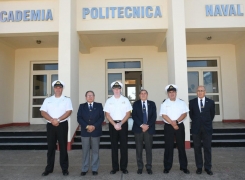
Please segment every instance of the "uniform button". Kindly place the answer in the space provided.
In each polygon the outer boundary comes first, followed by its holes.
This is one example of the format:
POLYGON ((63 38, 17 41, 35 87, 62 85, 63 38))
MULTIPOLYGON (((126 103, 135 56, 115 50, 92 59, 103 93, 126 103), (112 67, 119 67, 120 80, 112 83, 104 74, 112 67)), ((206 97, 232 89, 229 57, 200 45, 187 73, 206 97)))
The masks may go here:
POLYGON ((89 121, 90 121, 90 120, 89 119, 89 121))

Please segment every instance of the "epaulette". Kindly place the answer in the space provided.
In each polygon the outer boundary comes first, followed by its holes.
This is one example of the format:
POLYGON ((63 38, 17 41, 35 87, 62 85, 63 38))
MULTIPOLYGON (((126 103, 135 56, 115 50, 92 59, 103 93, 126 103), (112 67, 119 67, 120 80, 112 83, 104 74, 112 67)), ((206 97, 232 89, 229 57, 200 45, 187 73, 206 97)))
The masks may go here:
POLYGON ((164 99, 163 101, 164 103, 166 99, 164 99))
POLYGON ((66 98, 70 98, 71 97, 65 96, 66 98))
POLYGON ((183 100, 179 98, 181 101, 185 101, 183 100))

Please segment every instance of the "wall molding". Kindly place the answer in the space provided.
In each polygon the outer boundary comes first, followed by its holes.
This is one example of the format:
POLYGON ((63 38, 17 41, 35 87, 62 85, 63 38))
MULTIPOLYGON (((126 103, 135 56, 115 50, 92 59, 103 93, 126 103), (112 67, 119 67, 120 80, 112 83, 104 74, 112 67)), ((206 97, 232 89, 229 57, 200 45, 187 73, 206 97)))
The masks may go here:
POLYGON ((241 119, 223 119, 222 122, 225 123, 245 123, 245 120, 241 119))
POLYGON ((30 123, 28 122, 22 122, 24 123, 20 122, 22 123, 18 122, 20 123, 12 123, 4 124, 0 125, 0 128, 8 127, 13 126, 30 126, 30 123))

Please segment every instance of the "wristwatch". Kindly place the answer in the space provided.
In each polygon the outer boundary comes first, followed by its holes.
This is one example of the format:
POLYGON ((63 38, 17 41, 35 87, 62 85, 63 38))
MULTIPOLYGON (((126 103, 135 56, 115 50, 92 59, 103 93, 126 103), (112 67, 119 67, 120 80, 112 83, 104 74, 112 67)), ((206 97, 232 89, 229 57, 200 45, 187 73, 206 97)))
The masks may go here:
POLYGON ((176 119, 177 125, 179 123, 178 119, 177 121, 176 119))
POLYGON ((58 117, 57 121, 60 123, 60 119, 58 117))

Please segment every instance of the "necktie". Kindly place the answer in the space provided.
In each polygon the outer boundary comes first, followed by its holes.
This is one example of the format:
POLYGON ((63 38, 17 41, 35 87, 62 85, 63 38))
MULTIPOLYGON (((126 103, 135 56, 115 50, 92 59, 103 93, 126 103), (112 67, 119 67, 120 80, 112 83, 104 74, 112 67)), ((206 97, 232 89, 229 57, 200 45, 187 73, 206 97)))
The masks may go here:
POLYGON ((200 111, 202 112, 204 107, 203 104, 202 99, 200 99, 200 111))
POLYGON ((92 104, 89 104, 89 110, 92 111, 92 104))
POLYGON ((145 102, 143 102, 143 124, 147 124, 147 116, 146 111, 145 102))

